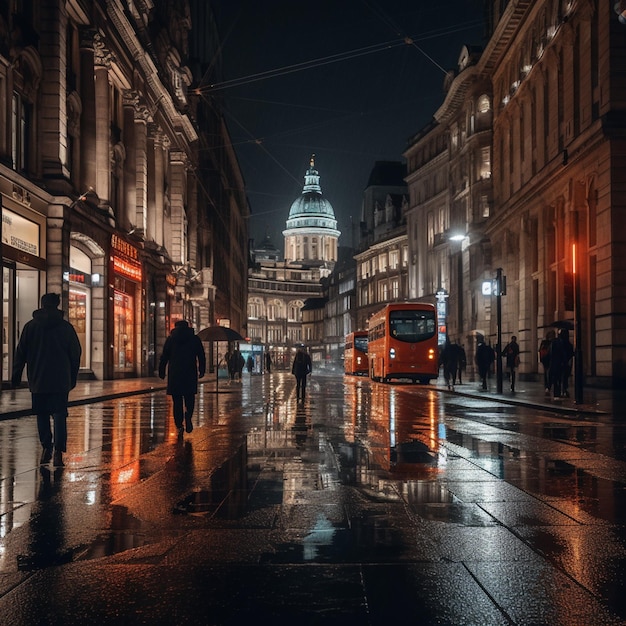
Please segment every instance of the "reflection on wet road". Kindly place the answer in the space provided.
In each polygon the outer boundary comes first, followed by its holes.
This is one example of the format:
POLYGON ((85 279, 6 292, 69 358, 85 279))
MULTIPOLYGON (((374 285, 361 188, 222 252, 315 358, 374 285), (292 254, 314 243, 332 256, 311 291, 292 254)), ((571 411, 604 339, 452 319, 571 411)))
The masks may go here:
POLYGON ((5 608, 20 623, 30 623, 28 615, 63 614, 68 624, 79 618, 81 608, 48 590, 47 575, 58 584, 77 585, 95 618, 108 621, 115 612, 98 585, 99 579, 115 580, 116 602, 136 614, 138 601, 123 584, 141 571, 141 583, 134 579, 134 592, 145 594, 162 617, 205 615, 207 605, 222 612, 212 623, 234 623, 248 616, 270 615, 360 617, 367 623, 383 623, 392 612, 422 615, 422 623, 477 624, 616 624, 625 622, 626 496, 625 427, 608 417, 574 418, 437 392, 428 386, 372 383, 366 379, 315 374, 305 403, 297 403, 293 378, 285 373, 246 377, 242 383, 199 394, 193 433, 178 441, 169 400, 162 392, 71 408, 66 468, 52 472, 37 466, 39 451, 33 417, 0 423, 2 482, 0 494, 0 614, 5 608), (205 590, 202 600, 171 600, 189 581, 189 574, 205 590), (262 570, 262 577, 248 580, 252 568, 262 570))

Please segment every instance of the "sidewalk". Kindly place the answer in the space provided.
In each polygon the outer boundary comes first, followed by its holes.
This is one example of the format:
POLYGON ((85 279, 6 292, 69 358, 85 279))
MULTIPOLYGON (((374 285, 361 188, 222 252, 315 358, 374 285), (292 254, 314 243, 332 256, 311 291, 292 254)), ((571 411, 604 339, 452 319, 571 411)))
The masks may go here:
MULTIPOLYGON (((448 390, 441 375, 433 385, 439 392, 486 399, 507 404, 534 407, 567 414, 601 414, 614 415, 623 414, 626 403, 626 390, 583 388, 583 403, 577 405, 573 397, 574 389, 569 390, 572 397, 555 400, 546 395, 541 382, 522 381, 517 384, 518 389, 514 394, 508 390, 507 380, 503 380, 503 393, 497 393, 495 377, 490 382, 490 387, 487 391, 481 390, 479 382, 464 382, 460 385, 456 385, 453 390, 448 390)), ((98 381, 94 380, 79 381, 76 388, 70 393, 70 406, 85 404, 121 397, 142 394, 148 392, 165 390, 166 382, 156 377, 98 381)), ((3 389, 0 393, 0 421, 31 414, 31 395, 26 386, 18 389, 3 389)), ((215 392, 216 380, 210 376, 200 381, 209 392, 215 392)), ((228 387, 226 380, 219 380, 219 393, 229 393, 234 390, 228 387)))
POLYGON ((594 388, 587 387, 583 388, 583 402, 579 404, 575 402, 573 385, 569 389, 570 397, 558 399, 553 399, 551 395, 546 393, 542 383, 533 381, 517 381, 515 393, 510 391, 508 379, 503 379, 503 393, 497 393, 495 376, 491 378, 488 390, 482 390, 480 381, 474 382, 464 382, 460 385, 456 384, 452 390, 448 390, 441 375, 434 385, 442 392, 486 399, 512 405, 518 405, 549 410, 555 412, 569 414, 601 414, 614 415, 623 414, 626 401, 626 390, 618 390, 594 388))

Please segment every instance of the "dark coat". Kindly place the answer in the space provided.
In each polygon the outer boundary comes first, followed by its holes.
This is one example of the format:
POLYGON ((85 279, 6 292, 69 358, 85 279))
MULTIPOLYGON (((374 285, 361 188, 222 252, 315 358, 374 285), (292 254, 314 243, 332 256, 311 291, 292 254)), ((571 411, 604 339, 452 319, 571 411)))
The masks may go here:
POLYGON ((24 367, 26 366, 29 389, 33 394, 48 393, 67 393, 75 387, 80 366, 81 348, 78 337, 73 326, 63 318, 63 311, 55 308, 44 308, 33 311, 31 320, 24 325, 15 355, 12 376, 12 384, 16 387, 20 383, 24 367))
POLYGON ((506 368, 511 369, 516 368, 519 364, 519 356, 520 352, 519 343, 512 341, 506 346, 502 352, 501 356, 506 358, 506 368))
POLYGON ((491 368, 496 356, 492 347, 484 343, 479 343, 476 350, 475 359, 477 365, 481 376, 483 376, 487 374, 491 368))
POLYGON ((292 374, 297 378, 301 379, 306 377, 312 370, 312 364, 310 355, 306 352, 300 349, 296 354, 292 367, 292 374))
POLYGON ((206 358, 204 348, 201 341, 189 326, 175 326, 165 343, 159 365, 159 377, 164 379, 167 365, 167 395, 189 395, 197 393, 198 383, 198 378, 204 376, 206 369, 206 358))

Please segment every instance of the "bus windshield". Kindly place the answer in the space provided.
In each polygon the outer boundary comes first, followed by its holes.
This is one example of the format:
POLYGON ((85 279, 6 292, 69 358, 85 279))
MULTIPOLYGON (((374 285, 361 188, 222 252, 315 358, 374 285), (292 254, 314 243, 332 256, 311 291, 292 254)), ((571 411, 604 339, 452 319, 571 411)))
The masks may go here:
POLYGON ((434 311, 410 310, 394 310, 389 313, 389 326, 390 336, 400 341, 409 342, 418 342, 427 340, 433 337, 436 331, 435 315, 434 311))
POLYGON ((354 339, 354 347, 355 349, 364 353, 367 353, 368 339, 367 337, 360 337, 355 336, 354 339))

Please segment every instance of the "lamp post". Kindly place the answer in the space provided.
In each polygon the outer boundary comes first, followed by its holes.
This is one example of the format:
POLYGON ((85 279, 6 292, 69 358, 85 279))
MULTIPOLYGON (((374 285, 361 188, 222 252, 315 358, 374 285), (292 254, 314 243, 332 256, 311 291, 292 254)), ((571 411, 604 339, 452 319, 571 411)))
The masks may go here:
POLYGON ((578 265, 577 252, 577 247, 579 231, 578 218, 578 212, 575 212, 574 219, 575 243, 572 244, 572 266, 574 289, 574 321, 575 335, 574 358, 574 374, 575 404, 583 404, 583 373, 582 350, 581 298, 580 287, 580 273, 578 265))
POLYGON ((501 355, 502 351, 501 343, 502 339, 502 321, 501 300, 501 296, 506 293, 505 283, 505 279, 502 274, 502 268, 498 268, 496 278, 496 309, 497 331, 496 356, 497 393, 503 393, 503 372, 501 355))

